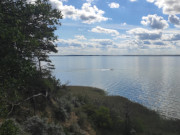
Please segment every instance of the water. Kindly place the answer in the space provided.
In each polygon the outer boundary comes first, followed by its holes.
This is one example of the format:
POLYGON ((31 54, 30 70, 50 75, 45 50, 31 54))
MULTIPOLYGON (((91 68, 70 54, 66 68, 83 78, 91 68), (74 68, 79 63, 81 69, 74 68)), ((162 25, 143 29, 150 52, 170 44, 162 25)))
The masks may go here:
POLYGON ((91 86, 101 88, 107 91, 111 95, 118 95, 126 97, 132 101, 140 103, 149 108, 157 111, 161 114, 168 117, 175 118, 180 118, 180 57, 176 56, 52 56, 51 59, 55 67, 54 75, 58 78, 64 83, 69 82, 70 85, 91 86))

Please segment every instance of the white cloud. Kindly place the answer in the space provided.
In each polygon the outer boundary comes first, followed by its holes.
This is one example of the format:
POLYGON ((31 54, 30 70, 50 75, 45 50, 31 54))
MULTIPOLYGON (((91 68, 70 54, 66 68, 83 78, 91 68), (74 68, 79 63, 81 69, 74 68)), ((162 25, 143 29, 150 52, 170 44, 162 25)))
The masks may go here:
POLYGON ((78 14, 77 15, 83 22, 84 23, 91 24, 96 22, 107 21, 108 19, 109 18, 103 17, 103 15, 105 12, 101 10, 98 9, 95 5, 93 6, 89 3, 84 3, 81 9, 82 10, 78 10, 78 14))
POLYGON ((139 40, 154 40, 161 39, 162 33, 161 31, 155 30, 151 31, 146 29, 140 28, 134 28, 136 29, 129 30, 127 33, 135 35, 139 40))
POLYGON ((145 25, 145 26, 149 25, 152 29, 164 29, 168 28, 169 25, 168 24, 166 20, 164 20, 164 18, 160 16, 158 16, 155 14, 153 15, 143 16, 142 19, 141 24, 145 25))
POLYGON ((147 2, 153 3, 155 0, 147 0, 147 2))
MULTIPOLYGON (((56 43, 58 46, 58 48, 61 48, 60 53, 62 54, 65 49, 66 49, 67 53, 68 52, 73 49, 74 49, 74 53, 77 50, 95 51, 90 53, 92 54, 96 52, 96 50, 111 51, 116 49, 116 51, 120 49, 120 50, 125 49, 127 50, 132 49, 138 48, 138 45, 130 42, 129 40, 117 43, 110 39, 87 39, 86 42, 82 42, 81 40, 75 39, 68 39, 66 40, 62 39, 58 39, 56 42, 56 43)), ((83 53, 79 51, 79 54, 81 54, 83 53)), ((102 51, 101 54, 103 53, 102 51)), ((107 53, 106 51, 105 54, 107 53)))
POLYGON ((56 42, 57 45, 58 43, 58 46, 63 47, 71 47, 69 46, 78 47, 83 47, 84 45, 84 43, 79 41, 75 39, 70 39, 66 40, 62 39, 58 39, 56 42))
POLYGON ((147 45, 145 44, 149 45, 152 43, 149 41, 143 41, 143 44, 147 45))
POLYGON ((99 26, 97 26, 97 27, 92 29, 91 31, 97 33, 111 34, 113 36, 118 36, 119 34, 120 33, 116 30, 103 28, 99 26))
POLYGON ((117 3, 113 2, 107 5, 111 8, 119 8, 120 5, 117 3))
POLYGON ((173 41, 175 41, 180 40, 180 34, 174 34, 171 39, 173 41))
POLYGON ((169 15, 168 19, 169 21, 170 22, 176 26, 176 27, 180 26, 180 18, 178 16, 174 15, 169 15))
POLYGON ((170 15, 176 14, 180 14, 180 0, 147 0, 147 2, 156 3, 154 4, 158 6, 158 7, 163 9, 163 13, 166 14, 172 14, 170 15))
POLYGON ((162 41, 156 41, 152 43, 155 45, 164 45, 166 44, 162 41))
POLYGON ((91 39, 90 41, 98 43, 101 45, 105 46, 108 45, 113 45, 113 43, 114 45, 113 40, 109 39, 91 39))
POLYGON ((177 50, 178 47, 180 47, 180 43, 179 41, 175 42, 158 40, 150 40, 152 39, 145 40, 135 39, 127 40, 116 42, 114 40, 108 39, 87 39, 84 43, 82 40, 78 39, 69 39, 65 40, 63 39, 59 39, 57 42, 58 46, 57 48, 59 51, 59 55, 75 54, 77 55, 81 54, 82 55, 94 55, 92 54, 99 55, 103 54, 106 55, 125 54, 170 54, 170 51, 172 51, 172 55, 174 50, 177 50))
MULTIPOLYGON (((51 2, 52 7, 57 9, 61 11, 62 11, 63 17, 65 18, 69 18, 75 20, 82 20, 83 24, 84 23, 90 24, 98 22, 107 21, 109 18, 103 16, 105 12, 104 11, 99 9, 94 5, 93 5, 90 3, 94 0, 87 0, 87 3, 84 3, 81 8, 82 9, 78 9, 71 5, 64 5, 62 1, 68 1, 66 0, 49 0, 50 4, 51 2)), ((37 0, 26 0, 30 2, 34 2, 37 0)))
POLYGON ((126 26, 128 24, 124 22, 125 23, 119 24, 122 26, 126 26))
POLYGON ((180 41, 180 34, 165 34, 167 35, 163 35, 163 39, 167 41, 180 41))
POLYGON ((118 36, 117 35, 114 39, 116 40, 119 39, 129 39, 133 37, 131 36, 126 34, 122 34, 118 36))
POLYGON ((38 0, 25 0, 28 2, 26 3, 34 4, 36 4, 34 3, 38 0))
POLYGON ((138 1, 136 0, 129 0, 132 2, 138 1))
POLYGON ((81 40, 85 40, 87 39, 83 36, 85 35, 75 35, 75 38, 81 40))

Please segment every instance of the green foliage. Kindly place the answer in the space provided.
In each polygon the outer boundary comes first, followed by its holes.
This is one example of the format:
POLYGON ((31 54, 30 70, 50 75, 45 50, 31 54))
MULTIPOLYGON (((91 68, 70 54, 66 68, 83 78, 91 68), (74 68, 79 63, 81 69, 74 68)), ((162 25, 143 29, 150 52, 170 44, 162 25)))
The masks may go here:
POLYGON ((57 107, 54 111, 55 119, 59 121, 65 121, 68 117, 69 116, 66 110, 62 107, 58 108, 57 107))
POLYGON ((134 119, 132 122, 133 128, 134 128, 136 132, 141 133, 144 131, 144 126, 141 120, 137 119, 134 119))
POLYGON ((109 109, 103 106, 100 107, 100 108, 96 110, 94 115, 93 116, 95 122, 97 126, 97 127, 102 128, 111 128, 112 124, 112 121, 110 116, 109 109))
MULTIPOLYGON (((0 3, 0 66, 0 103, 3 102, 3 106, 8 106, 5 108, 9 108, 12 104, 16 104, 30 96, 40 93, 45 93, 44 91, 50 90, 55 91, 59 87, 58 82, 51 76, 50 71, 53 67, 48 57, 48 53, 53 52, 57 52, 55 43, 53 43, 57 38, 54 34, 57 25, 60 25, 60 19, 62 19, 62 15, 60 11, 53 9, 47 0, 39 0, 34 4, 30 4, 25 0, 1 0, 0 3), (46 64, 41 65, 41 62, 45 62, 46 64)), ((0 106, 0 114, 3 107, 5 107, 0 106)))
POLYGON ((33 135, 46 135, 44 134, 53 135, 64 135, 64 133, 63 129, 60 125, 56 125, 52 123, 50 124, 49 124, 44 120, 40 118, 37 116, 33 116, 33 117, 26 119, 28 120, 24 122, 24 130, 27 132, 32 134, 33 135))
POLYGON ((112 124, 112 120, 110 116, 110 113, 109 109, 103 106, 102 106, 98 108, 92 105, 87 105, 83 107, 84 112, 86 113, 89 118, 94 124, 95 125, 99 128, 111 128, 112 124))
MULTIPOLYGON (((8 112, 8 109, 6 105, 6 102, 2 102, 4 101, 0 102, 0 117, 5 117, 8 112)), ((2 99, 1 96, 0 99, 2 99)))
POLYGON ((81 99, 87 98, 89 102, 83 102, 84 104, 78 108, 76 108, 76 113, 79 119, 78 123, 82 127, 84 126, 80 123, 84 123, 88 122, 92 124, 90 125, 95 129, 97 134, 100 135, 128 135, 128 134, 132 135, 133 133, 137 135, 161 135, 159 134, 166 135, 179 135, 180 133, 180 121, 178 120, 174 120, 164 119, 159 116, 156 112, 148 109, 139 104, 131 102, 127 99, 119 96, 108 96, 100 94, 100 93, 101 92, 93 90, 96 88, 83 87, 77 86, 72 86, 74 87, 69 86, 71 93, 72 93, 78 97, 81 97, 81 99), (99 121, 98 116, 100 119, 101 123, 104 123, 101 121, 105 121, 110 124, 107 128, 97 126, 100 125, 98 122, 99 121), (110 121, 112 122, 107 122, 109 118, 110 115, 110 121), (96 102, 97 100, 95 99, 99 99, 98 103, 96 102), (105 115, 106 117, 102 117, 100 116, 105 115), (104 107, 109 109, 101 109, 104 108, 104 107), (98 119, 98 121, 95 120, 98 119))
POLYGON ((72 124, 69 129, 70 131, 71 132, 76 134, 77 135, 81 135, 80 132, 80 128, 78 124, 76 123, 72 123, 72 124))
POLYGON ((6 120, 0 127, 0 135, 18 135, 19 132, 19 128, 15 125, 14 121, 10 120, 6 120))

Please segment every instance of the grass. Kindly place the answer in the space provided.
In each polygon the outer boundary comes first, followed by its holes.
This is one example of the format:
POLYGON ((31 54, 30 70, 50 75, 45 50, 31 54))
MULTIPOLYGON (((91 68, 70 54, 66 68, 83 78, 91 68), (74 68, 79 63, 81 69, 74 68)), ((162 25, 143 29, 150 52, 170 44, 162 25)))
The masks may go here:
MULTIPOLYGON (((58 128, 59 124, 62 128, 62 130, 66 135, 71 134, 76 134, 83 135, 81 134, 98 135, 135 135, 131 132, 134 130, 136 135, 180 135, 180 120, 173 120, 162 118, 158 113, 143 106, 137 103, 132 102, 126 98, 119 96, 108 96, 106 92, 100 89, 91 87, 77 86, 63 86, 65 87, 60 87, 60 89, 54 92, 52 96, 51 96, 45 100, 40 98, 36 101, 39 101, 37 105, 41 106, 43 107, 37 107, 35 115, 42 120, 46 118, 46 122, 43 126, 47 125, 47 123, 52 125, 55 124, 58 128)), ((15 111, 12 116, 16 121, 19 125, 24 126, 24 121, 27 121, 27 117, 34 117, 34 111, 33 107, 29 107, 28 113, 26 108, 18 107, 15 111)), ((34 130, 41 127, 32 124, 33 131, 34 130)), ((2 129, 1 122, 1 118, 0 121, 0 126, 2 129)), ((5 127, 12 128, 7 126, 5 127)))
MULTIPOLYGON (((70 92, 73 95, 77 97, 82 102, 84 102, 84 106, 86 106, 86 110, 89 106, 89 108, 93 108, 91 112, 94 108, 95 112, 101 107, 106 107, 109 111, 112 122, 113 121, 112 125, 118 126, 116 127, 111 127, 109 130, 105 129, 99 129, 95 126, 97 133, 105 135, 109 135, 118 134, 116 131, 120 133, 125 134, 123 130, 128 118, 130 129, 134 129, 138 135, 180 135, 180 120, 173 120, 162 118, 158 113, 143 106, 137 103, 132 102, 127 99, 123 97, 117 96, 108 96, 103 90, 96 88, 89 87, 75 86, 69 86, 68 88, 70 92), (106 131, 105 133, 103 132, 106 131)), ((81 110, 78 111, 84 111, 81 107, 81 110)), ((92 122, 92 124, 96 124, 94 123, 92 122)), ((92 120, 92 118, 89 119, 92 120)))

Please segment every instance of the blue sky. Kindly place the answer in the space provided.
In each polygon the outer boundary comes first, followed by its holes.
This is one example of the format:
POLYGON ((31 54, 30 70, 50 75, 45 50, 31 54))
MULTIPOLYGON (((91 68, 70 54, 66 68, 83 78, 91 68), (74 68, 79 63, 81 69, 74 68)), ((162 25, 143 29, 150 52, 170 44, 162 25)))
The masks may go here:
POLYGON ((49 0, 53 7, 61 11, 63 15, 63 19, 61 20, 62 26, 59 26, 57 31, 55 32, 58 36, 58 40, 56 42, 58 51, 59 49, 58 55, 101 55, 99 54, 108 55, 120 55, 129 54, 127 55, 136 54, 142 55, 145 54, 152 54, 156 55, 167 54, 180 54, 180 0, 49 0))

